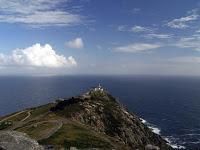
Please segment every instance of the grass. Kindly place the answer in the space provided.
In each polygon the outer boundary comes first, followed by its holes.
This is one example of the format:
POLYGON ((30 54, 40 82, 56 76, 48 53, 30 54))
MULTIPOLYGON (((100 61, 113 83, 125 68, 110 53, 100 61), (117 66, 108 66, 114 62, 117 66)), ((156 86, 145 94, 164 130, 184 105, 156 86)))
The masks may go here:
POLYGON ((97 134, 86 128, 80 125, 71 124, 71 123, 69 124, 64 124, 62 128, 57 131, 57 132, 47 139, 39 141, 40 144, 47 144, 65 147, 66 148, 74 147, 81 148, 103 148, 108 149, 112 147, 108 140, 102 138, 102 135, 101 137, 97 135, 97 134))
POLYGON ((38 140, 38 139, 42 139, 44 136, 45 135, 56 126, 56 124, 52 122, 45 122, 41 123, 37 123, 23 127, 17 129, 17 131, 23 132, 28 134, 31 138, 38 140))
POLYGON ((34 110, 31 112, 31 117, 29 118, 33 118, 38 116, 47 112, 49 112, 50 108, 56 105, 54 103, 50 103, 45 105, 43 105, 32 109, 34 110))
POLYGON ((28 111, 31 111, 31 116, 28 118, 29 120, 34 118, 35 117, 36 117, 47 112, 49 112, 50 108, 56 105, 54 103, 51 103, 44 105, 30 109, 25 110, 25 111, 20 113, 20 112, 12 113, 12 114, 2 117, 0 117, 0 121, 6 118, 9 118, 7 119, 13 122, 17 122, 20 121, 25 118, 28 114, 28 111), (16 113, 17 115, 15 116, 14 116, 16 113), (14 117, 9 117, 12 116, 14 117), (18 113, 19 113, 18 115, 17 113, 18 113))
POLYGON ((78 103, 70 105, 69 105, 62 110, 57 110, 56 114, 58 114, 65 117, 70 118, 72 116, 73 116, 74 113, 79 112, 83 110, 83 106, 82 106, 78 103))
POLYGON ((23 112, 15 116, 9 118, 9 120, 13 121, 14 122, 20 121, 25 118, 28 114, 27 112, 29 111, 24 111, 26 112, 23 112))

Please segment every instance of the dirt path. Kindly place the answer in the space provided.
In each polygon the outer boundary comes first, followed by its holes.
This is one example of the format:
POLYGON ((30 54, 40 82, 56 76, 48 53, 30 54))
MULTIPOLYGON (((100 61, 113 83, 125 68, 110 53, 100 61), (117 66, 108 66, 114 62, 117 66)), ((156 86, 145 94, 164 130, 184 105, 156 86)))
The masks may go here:
POLYGON ((25 112, 27 110, 23 110, 25 111, 22 111, 12 115, 1 120, 0 123, 6 120, 8 120, 8 119, 18 115, 25 112))
POLYGON ((22 122, 28 119, 31 115, 32 110, 30 110, 29 112, 28 110, 28 115, 23 119, 21 120, 22 122))

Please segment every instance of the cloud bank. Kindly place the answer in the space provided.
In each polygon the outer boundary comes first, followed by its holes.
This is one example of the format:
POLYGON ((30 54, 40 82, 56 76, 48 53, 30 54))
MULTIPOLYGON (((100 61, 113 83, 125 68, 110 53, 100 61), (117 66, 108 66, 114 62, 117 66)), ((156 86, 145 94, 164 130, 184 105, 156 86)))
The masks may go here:
POLYGON ((80 15, 71 13, 72 12, 67 12, 66 10, 58 9, 58 6, 65 4, 69 1, 67 0, 55 0, 51 1, 47 0, 30 0, 26 1, 16 0, 9 0, 11 1, 5 0, 0 0, 0 22, 9 23, 20 23, 28 25, 33 27, 50 26, 66 26, 79 24, 82 22, 82 18, 80 15))
POLYGON ((9 67, 21 67, 46 68, 55 68, 68 67, 72 67, 77 65, 77 63, 73 57, 71 56, 67 58, 65 56, 56 54, 55 50, 52 49, 51 45, 47 44, 46 44, 43 46, 39 44, 36 44, 32 46, 24 49, 17 49, 12 51, 10 55, 5 55, 7 54, 0 53, 0 66, 9 67))

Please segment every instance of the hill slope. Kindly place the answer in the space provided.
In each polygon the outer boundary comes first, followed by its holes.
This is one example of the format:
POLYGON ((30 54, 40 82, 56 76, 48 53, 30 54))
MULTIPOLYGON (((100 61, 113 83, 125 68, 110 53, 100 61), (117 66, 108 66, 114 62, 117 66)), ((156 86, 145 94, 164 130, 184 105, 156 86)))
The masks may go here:
POLYGON ((95 148, 102 149, 117 149, 121 150, 143 149, 160 149, 164 150, 171 149, 161 137, 153 132, 145 125, 141 121, 136 115, 132 114, 126 109, 112 96, 105 90, 96 88, 82 95, 63 100, 58 100, 54 103, 49 104, 35 108, 30 108, 14 114, 0 118, 0 130, 14 130, 26 133, 31 137, 47 148, 52 148, 58 149, 63 147, 67 148, 74 147, 81 149, 95 148))

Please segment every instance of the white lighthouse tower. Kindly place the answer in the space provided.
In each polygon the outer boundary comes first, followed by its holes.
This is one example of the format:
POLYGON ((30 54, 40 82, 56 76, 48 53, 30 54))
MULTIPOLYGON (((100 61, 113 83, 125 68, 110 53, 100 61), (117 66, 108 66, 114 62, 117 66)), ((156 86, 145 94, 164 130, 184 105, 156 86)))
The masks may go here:
POLYGON ((100 83, 99 84, 94 90, 95 91, 99 91, 103 92, 103 89, 100 83))

